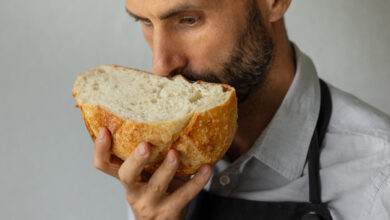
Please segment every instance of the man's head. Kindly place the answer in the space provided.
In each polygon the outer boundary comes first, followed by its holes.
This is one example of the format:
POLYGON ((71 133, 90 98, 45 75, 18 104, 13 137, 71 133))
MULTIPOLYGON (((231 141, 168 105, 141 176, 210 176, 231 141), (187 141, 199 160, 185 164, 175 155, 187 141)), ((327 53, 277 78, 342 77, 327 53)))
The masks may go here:
POLYGON ((193 0, 126 0, 126 8, 130 15, 141 21, 142 28, 145 38, 153 52, 153 72, 158 75, 169 76, 180 74, 191 80, 200 80, 230 84, 236 88, 239 102, 244 101, 247 96, 263 79, 271 65, 275 46, 271 23, 281 19, 288 6, 289 0, 193 0))

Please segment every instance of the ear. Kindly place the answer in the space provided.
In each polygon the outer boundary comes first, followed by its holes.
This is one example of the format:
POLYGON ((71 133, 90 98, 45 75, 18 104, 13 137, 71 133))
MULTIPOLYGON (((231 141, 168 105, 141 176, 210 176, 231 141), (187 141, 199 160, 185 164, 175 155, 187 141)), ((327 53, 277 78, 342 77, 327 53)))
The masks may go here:
POLYGON ((267 10, 267 16, 268 22, 275 22, 279 20, 283 17, 287 10, 291 2, 291 0, 264 0, 263 3, 267 10))

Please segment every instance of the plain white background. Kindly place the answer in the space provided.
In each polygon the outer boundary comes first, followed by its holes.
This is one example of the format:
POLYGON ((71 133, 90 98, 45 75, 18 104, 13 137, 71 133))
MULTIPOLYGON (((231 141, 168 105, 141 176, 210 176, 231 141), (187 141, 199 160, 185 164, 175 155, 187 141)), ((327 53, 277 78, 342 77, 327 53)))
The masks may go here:
MULTIPOLYGON (((22 0, 2 1, 0 5, 0 218, 10 220, 16 219, 43 220, 87 220, 126 219, 127 207, 121 185, 115 180, 95 170, 92 165, 92 143, 81 120, 80 111, 74 107, 74 102, 71 96, 71 89, 77 73, 99 64, 112 63, 144 69, 150 69, 150 53, 143 39, 138 25, 131 22, 124 10, 124 1, 90 0, 74 0, 60 1, 38 0, 32 1, 22 0)), ((385 112, 390 113, 389 85, 390 81, 390 0, 349 0, 339 1, 301 0, 294 1, 287 15, 286 20, 291 39, 313 58, 320 76, 337 86, 352 93, 385 112)))

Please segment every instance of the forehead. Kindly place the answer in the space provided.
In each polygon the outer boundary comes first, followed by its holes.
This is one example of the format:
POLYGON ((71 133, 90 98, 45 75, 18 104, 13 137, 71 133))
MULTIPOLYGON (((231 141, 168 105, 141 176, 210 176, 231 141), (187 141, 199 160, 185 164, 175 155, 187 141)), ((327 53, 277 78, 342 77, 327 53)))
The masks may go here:
POLYGON ((198 9, 205 9, 209 8, 213 6, 216 6, 227 0, 126 0, 126 8, 131 11, 138 12, 148 12, 152 13, 158 11, 163 11, 172 8, 181 7, 179 8, 198 9))

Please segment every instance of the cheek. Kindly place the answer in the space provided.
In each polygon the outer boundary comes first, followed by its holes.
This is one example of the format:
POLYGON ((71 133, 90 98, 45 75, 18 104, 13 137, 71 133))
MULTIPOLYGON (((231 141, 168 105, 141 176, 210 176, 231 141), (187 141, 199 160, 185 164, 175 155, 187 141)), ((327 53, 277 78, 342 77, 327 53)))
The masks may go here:
MULTIPOLYGON (((201 72, 205 70, 209 70, 217 72, 221 71, 224 63, 228 62, 236 43, 240 33, 241 33, 242 19, 233 19, 229 20, 219 14, 217 18, 216 16, 207 23, 197 30, 194 30, 183 35, 182 40, 187 45, 186 52, 191 68, 197 72, 201 72)), ((238 18, 238 15, 234 16, 230 13, 228 17, 233 17, 238 18)))
POLYGON ((205 70, 209 70, 217 72, 222 70, 224 63, 229 59, 235 43, 235 38, 234 31, 228 30, 221 27, 216 27, 210 26, 206 27, 202 30, 192 34, 191 36, 186 38, 186 45, 189 45, 186 49, 186 53, 191 67, 194 71, 201 72, 205 70))

